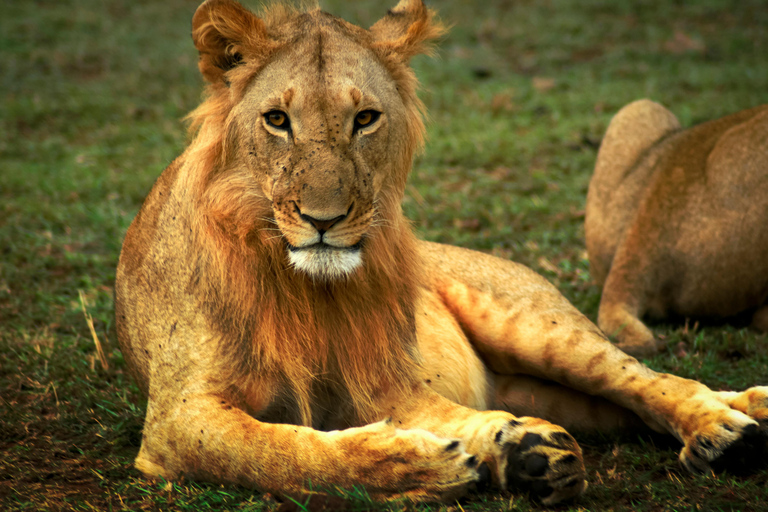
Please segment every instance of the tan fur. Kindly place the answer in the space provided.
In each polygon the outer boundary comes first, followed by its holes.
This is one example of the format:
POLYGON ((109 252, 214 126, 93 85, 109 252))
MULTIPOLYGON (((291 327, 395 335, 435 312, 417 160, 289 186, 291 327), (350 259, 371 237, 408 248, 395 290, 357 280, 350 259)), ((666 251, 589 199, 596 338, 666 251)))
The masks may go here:
POLYGON ((547 421, 522 415, 537 412, 582 428, 613 428, 641 422, 678 436, 686 444, 683 459, 690 467, 704 468, 765 417, 768 394, 764 388, 721 396, 694 382, 653 373, 606 342, 602 334, 543 279, 521 266, 467 250, 416 241, 400 209, 407 175, 424 133, 415 80, 407 62, 444 31, 420 0, 403 0, 368 32, 317 10, 297 12, 279 8, 258 18, 230 0, 204 2, 195 15, 192 28, 203 74, 210 83, 206 100, 191 116, 194 138, 187 150, 162 173, 126 235, 116 277, 117 334, 130 370, 148 396, 147 415, 136 466, 149 477, 190 478, 242 485, 286 495, 297 495, 316 487, 361 485, 376 499, 451 500, 470 492, 485 475, 501 490, 530 489, 547 504, 575 497, 587 487, 580 449, 566 430, 547 421))
POLYGON ((586 214, 586 239, 593 276, 604 287, 598 322, 602 329, 618 338, 620 347, 634 354, 648 354, 657 348, 652 332, 639 320, 645 315, 660 318, 675 316, 722 320, 743 313, 754 313, 754 326, 766 330, 765 314, 768 297, 768 221, 768 106, 761 106, 682 131, 675 116, 659 104, 642 99, 623 108, 613 119, 603 141, 589 191, 586 214))

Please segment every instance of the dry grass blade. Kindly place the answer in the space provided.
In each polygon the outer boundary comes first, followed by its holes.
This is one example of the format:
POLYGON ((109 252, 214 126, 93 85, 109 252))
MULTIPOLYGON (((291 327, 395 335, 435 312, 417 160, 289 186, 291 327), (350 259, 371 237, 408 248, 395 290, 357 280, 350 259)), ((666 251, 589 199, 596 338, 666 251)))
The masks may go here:
POLYGON ((99 360, 101 365, 104 370, 109 370, 109 364, 100 341, 94 327, 92 316, 87 311, 84 294, 82 290, 79 290, 79 296, 84 316, 92 336, 99 360))

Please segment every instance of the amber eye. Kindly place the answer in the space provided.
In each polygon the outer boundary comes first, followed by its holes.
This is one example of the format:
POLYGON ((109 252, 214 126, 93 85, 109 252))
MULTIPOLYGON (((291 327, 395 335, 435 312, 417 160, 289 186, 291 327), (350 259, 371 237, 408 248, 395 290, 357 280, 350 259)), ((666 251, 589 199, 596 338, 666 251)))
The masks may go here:
POLYGON ((269 112, 264 115, 266 122, 271 126, 279 129, 286 130, 290 127, 288 116, 283 112, 275 110, 269 112))
POLYGON ((379 118, 380 114, 379 112, 372 110, 366 110, 358 113, 355 118, 355 129, 358 129, 366 127, 372 124, 379 118))

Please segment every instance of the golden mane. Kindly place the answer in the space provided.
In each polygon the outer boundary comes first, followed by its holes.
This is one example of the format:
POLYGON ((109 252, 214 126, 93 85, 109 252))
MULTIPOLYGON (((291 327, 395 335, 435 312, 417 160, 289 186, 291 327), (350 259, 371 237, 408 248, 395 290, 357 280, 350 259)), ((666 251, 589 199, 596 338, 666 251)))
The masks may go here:
MULTIPOLYGON (((420 272, 413 233, 402 214, 400 204, 414 153, 423 144, 422 104, 416 95, 417 79, 393 44, 368 43, 396 81, 407 112, 406 133, 407 149, 395 157, 395 174, 378 196, 374 225, 366 238, 365 264, 347 279, 339 282, 319 282, 288 267, 284 246, 275 228, 271 204, 245 168, 229 157, 237 145, 232 110, 243 95, 251 79, 281 46, 254 38, 231 50, 235 53, 252 56, 226 72, 223 80, 208 84, 203 103, 187 117, 194 137, 186 152, 188 190, 192 196, 192 231, 202 249, 196 256, 194 285, 202 288, 203 306, 217 322, 220 334, 239 332, 240 344, 226 344, 234 378, 240 380, 249 375, 270 375, 291 387, 298 405, 298 421, 309 426, 312 421, 310 405, 320 378, 330 375, 341 375, 342 382, 325 382, 335 393, 348 396, 361 422, 373 419, 372 403, 382 384, 394 386, 413 381, 412 372, 417 368, 413 348, 415 341, 414 306, 420 272)), ((284 26, 295 12, 273 7, 265 17, 267 24, 254 30, 272 32, 276 24, 284 26)), ((443 30, 440 24, 420 26, 428 38, 443 30)), ((409 34, 411 45, 418 45, 418 34, 409 34)))

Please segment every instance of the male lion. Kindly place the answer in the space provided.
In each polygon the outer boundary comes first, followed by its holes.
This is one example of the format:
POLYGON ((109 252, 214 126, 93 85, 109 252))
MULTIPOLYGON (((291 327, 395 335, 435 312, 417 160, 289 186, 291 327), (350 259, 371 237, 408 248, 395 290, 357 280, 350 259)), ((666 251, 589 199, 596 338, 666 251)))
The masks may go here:
POLYGON ((601 330, 618 338, 620 347, 634 355, 650 353, 657 349, 653 334, 639 319, 645 314, 662 319, 670 315, 715 319, 731 317, 745 312, 752 315, 752 325, 768 332, 768 130, 768 104, 683 130, 675 116, 661 105, 641 99, 622 108, 611 121, 600 149, 587 200, 585 230, 592 275, 603 288, 598 320, 601 330))
POLYGON ((546 281, 525 267, 480 253, 416 240, 401 212, 400 203, 414 152, 421 143, 423 128, 410 59, 444 31, 420 0, 403 0, 368 31, 315 9, 302 13, 275 6, 259 18, 232 0, 210 0, 199 7, 193 19, 193 39, 200 53, 199 69, 209 83, 207 100, 191 115, 196 135, 186 151, 162 173, 126 235, 117 273, 116 314, 119 340, 130 369, 148 398, 143 440, 135 465, 148 477, 184 477, 243 485, 284 495, 299 495, 312 486, 362 486, 378 500, 400 495, 419 500, 452 500, 487 478, 500 489, 520 488, 533 491, 547 504, 574 497, 587 488, 581 450, 566 430, 544 420, 511 414, 536 414, 577 427, 616 428, 640 418, 653 429, 673 434, 685 444, 680 458, 689 469, 704 470, 742 440, 762 442, 768 418, 768 387, 730 393, 714 392, 697 382, 655 373, 617 349, 546 281))

